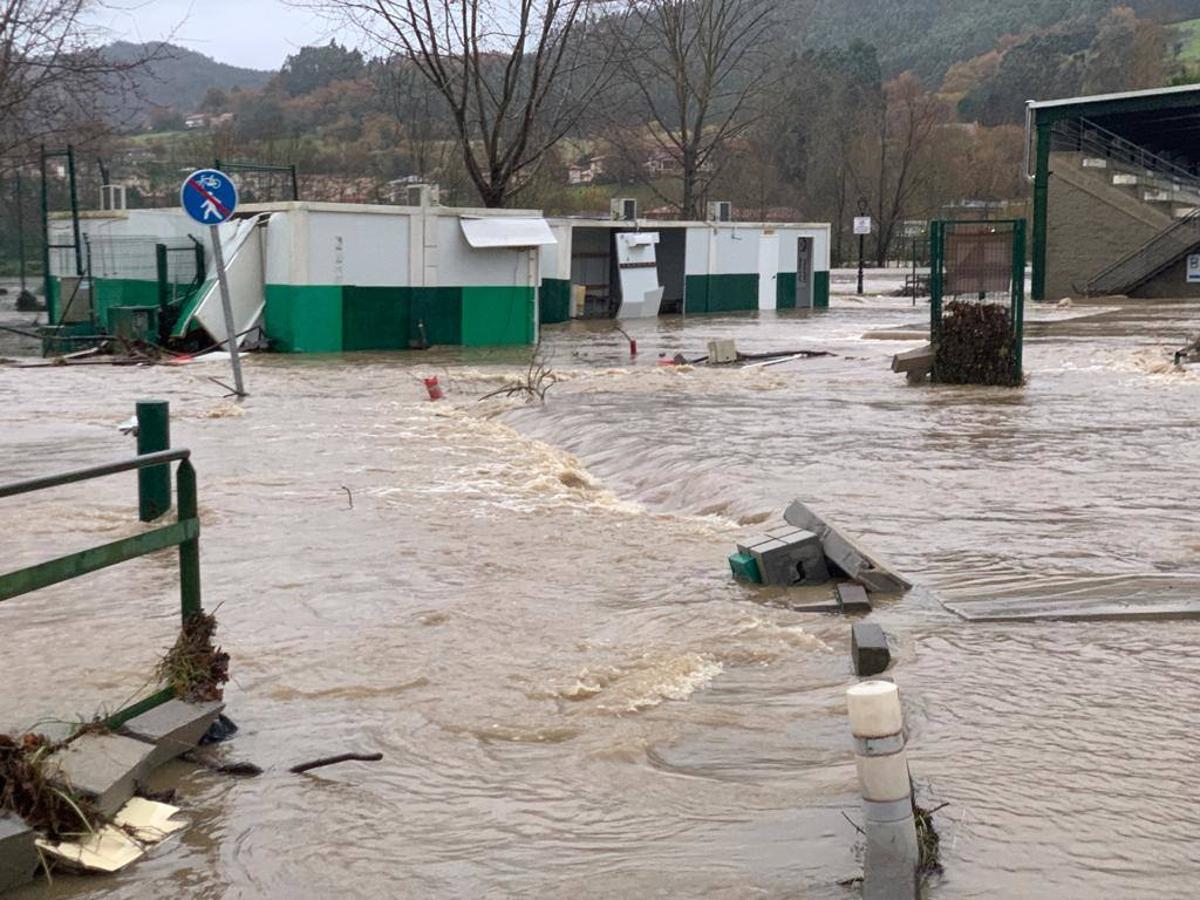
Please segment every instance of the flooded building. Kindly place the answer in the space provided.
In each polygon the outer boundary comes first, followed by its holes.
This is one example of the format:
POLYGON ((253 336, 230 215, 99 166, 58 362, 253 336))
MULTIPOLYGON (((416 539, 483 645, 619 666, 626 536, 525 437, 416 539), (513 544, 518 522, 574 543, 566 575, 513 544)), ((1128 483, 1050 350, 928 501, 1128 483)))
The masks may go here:
MULTIPOLYGON (((537 341, 539 326, 587 316, 653 317, 658 315, 824 307, 828 302, 829 225, 809 225, 590 219, 545 219, 540 211, 449 208, 425 201, 419 207, 294 201, 239 206, 235 218, 219 227, 238 335, 260 330, 273 350, 310 353, 405 349, 435 345, 470 346, 530 345, 537 341)), ((162 341, 224 341, 226 333, 207 231, 178 209, 134 210, 116 208, 55 216, 51 221, 48 295, 52 322, 70 334, 100 333, 162 341)))
POLYGON ((786 224, 719 221, 683 221, 553 218, 548 221, 556 240, 552 253, 544 254, 542 274, 542 321, 546 323, 584 317, 651 317, 661 314, 699 314, 759 310, 821 308, 828 307, 830 226, 823 224, 786 224))
POLYGON ((1035 300, 1056 300, 1065 296, 1123 294, 1139 297, 1200 296, 1200 86, 1186 86, 1030 103, 1027 110, 1028 176, 1034 184, 1033 262, 1032 295, 1035 300))

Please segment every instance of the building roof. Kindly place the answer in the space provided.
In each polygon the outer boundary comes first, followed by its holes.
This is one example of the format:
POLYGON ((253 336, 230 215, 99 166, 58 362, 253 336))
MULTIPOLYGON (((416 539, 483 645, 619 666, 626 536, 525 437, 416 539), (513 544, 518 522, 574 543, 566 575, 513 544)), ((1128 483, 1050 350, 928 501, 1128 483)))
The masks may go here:
POLYGON ((1170 158, 1200 162, 1200 84, 1146 90, 1045 101, 1029 101, 1028 107, 1037 124, 1043 126, 1074 119, 1084 119, 1156 154, 1170 158))

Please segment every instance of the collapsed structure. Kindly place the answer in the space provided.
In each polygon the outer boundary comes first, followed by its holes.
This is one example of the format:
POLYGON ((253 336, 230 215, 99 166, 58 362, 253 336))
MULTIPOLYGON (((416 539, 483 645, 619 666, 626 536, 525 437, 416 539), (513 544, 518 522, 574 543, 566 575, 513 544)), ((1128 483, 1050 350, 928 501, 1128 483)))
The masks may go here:
MULTIPOLYGON (((540 211, 450 208, 438 205, 425 187, 416 206, 392 206, 294 201, 240 206, 232 220, 219 226, 238 336, 259 332, 275 351, 312 353, 404 349, 435 345, 482 346, 535 344, 540 326, 585 317, 647 318, 670 313, 688 314, 823 307, 828 301, 829 226, 712 221, 664 222, 636 219, 546 219, 540 211)), ((48 224, 49 263, 46 287, 53 337, 92 334, 206 345, 227 339, 206 235, 180 210, 107 210, 51 214, 48 224)))

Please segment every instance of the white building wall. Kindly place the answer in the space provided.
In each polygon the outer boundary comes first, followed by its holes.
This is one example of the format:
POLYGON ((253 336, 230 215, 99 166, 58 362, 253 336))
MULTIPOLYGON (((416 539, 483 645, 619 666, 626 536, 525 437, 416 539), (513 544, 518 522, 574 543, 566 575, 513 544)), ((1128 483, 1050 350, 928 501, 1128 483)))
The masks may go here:
MULTIPOLYGON (((437 216, 437 246, 438 284, 445 286, 530 286, 531 280, 528 248, 472 248, 464 238, 458 215, 437 216)), ((553 254, 554 246, 544 248, 553 254)))
POLYGON ((709 226, 693 226, 686 229, 685 244, 685 276, 692 275, 705 275, 709 273, 709 249, 712 230, 709 226))
POLYGON ((743 226, 741 227, 720 227, 715 230, 715 243, 717 267, 714 274, 757 274, 759 270, 759 246, 762 230, 759 226, 743 226))
POLYGON ((312 210, 307 212, 307 283, 316 285, 409 286, 409 216, 405 213, 371 213, 312 210))

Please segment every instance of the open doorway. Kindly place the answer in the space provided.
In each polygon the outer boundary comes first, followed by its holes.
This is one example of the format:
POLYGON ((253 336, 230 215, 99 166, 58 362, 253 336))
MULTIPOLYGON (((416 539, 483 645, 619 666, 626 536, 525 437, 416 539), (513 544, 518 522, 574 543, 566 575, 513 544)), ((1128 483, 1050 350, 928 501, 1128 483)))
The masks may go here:
POLYGON ((660 240, 657 246, 657 261, 658 283, 663 287, 663 296, 659 314, 681 314, 683 309, 685 277, 686 229, 680 228, 664 228, 658 230, 660 240))
POLYGON ((572 229, 571 250, 571 282, 573 297, 577 292, 582 294, 582 302, 575 305, 575 316, 586 318, 602 318, 612 316, 620 302, 619 287, 614 289, 614 284, 619 284, 612 273, 615 267, 612 248, 612 228, 578 227, 572 229))

